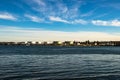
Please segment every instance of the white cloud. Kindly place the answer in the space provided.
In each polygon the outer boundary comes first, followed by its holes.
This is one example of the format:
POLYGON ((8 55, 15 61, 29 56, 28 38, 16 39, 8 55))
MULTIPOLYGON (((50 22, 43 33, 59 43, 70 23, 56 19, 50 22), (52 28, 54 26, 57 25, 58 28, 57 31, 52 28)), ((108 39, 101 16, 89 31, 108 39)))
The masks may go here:
POLYGON ((44 0, 32 0, 39 5, 46 6, 46 4, 42 1, 44 0))
POLYGON ((36 16, 34 16, 26 14, 25 17, 29 18, 31 21, 36 22, 40 22, 44 21, 44 20, 36 16))
POLYGON ((73 19, 79 16, 79 8, 83 5, 84 5, 83 1, 76 1, 74 0, 69 2, 71 3, 67 3, 72 6, 67 6, 65 2, 64 4, 64 1, 60 0, 31 0, 31 2, 29 3, 27 3, 32 9, 38 12, 44 16, 46 17, 49 16, 59 16, 66 19, 73 19), (73 3, 72 5, 70 4, 73 3))
POLYGON ((17 20, 17 18, 13 15, 9 13, 5 12, 0 12, 0 19, 11 20, 17 20))
POLYGON ((73 21, 70 23, 77 24, 87 24, 87 21, 86 21, 82 19, 77 19, 73 21))
POLYGON ((87 21, 86 21, 82 19, 78 19, 71 21, 66 20, 59 17, 50 16, 49 18, 51 21, 60 22, 66 23, 69 24, 87 24, 87 21))
POLYGON ((120 35, 114 34, 115 33, 111 34, 103 32, 94 32, 86 31, 74 32, 70 32, 56 31, 44 30, 37 28, 26 28, 10 27, 1 27, 0 31, 0 35, 1 37, 0 41, 57 41, 55 40, 61 41, 70 40, 68 41, 72 40, 71 41, 77 40, 75 41, 82 41, 89 40, 93 41, 96 40, 94 41, 98 40, 100 41, 109 40, 109 41, 116 40, 120 40, 120 35))
POLYGON ((100 20, 94 20, 93 19, 92 24, 96 25, 107 26, 111 26, 120 27, 120 21, 118 20, 112 20, 108 21, 100 20))
POLYGON ((96 25, 100 25, 107 26, 108 24, 108 22, 106 21, 98 20, 94 20, 93 19, 92 24, 96 25))
POLYGON ((69 23, 67 20, 62 19, 59 17, 50 16, 49 19, 52 21, 60 22, 69 23))

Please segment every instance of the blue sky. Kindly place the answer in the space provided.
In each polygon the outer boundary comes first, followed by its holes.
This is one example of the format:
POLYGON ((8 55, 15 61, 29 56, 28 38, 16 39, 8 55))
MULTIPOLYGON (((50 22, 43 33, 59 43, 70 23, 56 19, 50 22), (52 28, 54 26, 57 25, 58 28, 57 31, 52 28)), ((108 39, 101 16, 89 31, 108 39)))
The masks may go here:
POLYGON ((49 41, 58 40, 62 41, 67 40, 80 40, 78 41, 85 40, 120 40, 120 6, 120 1, 118 0, 99 0, 101 1, 95 0, 0 0, 0 38, 1 36, 0 41, 29 41, 27 40, 36 41, 49 41))

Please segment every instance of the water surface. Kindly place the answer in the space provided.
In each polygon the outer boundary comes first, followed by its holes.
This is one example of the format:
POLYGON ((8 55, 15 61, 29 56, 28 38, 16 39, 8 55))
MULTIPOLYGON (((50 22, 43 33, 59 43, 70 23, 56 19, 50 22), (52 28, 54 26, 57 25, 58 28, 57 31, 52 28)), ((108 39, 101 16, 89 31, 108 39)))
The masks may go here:
POLYGON ((52 47, 34 46, 0 46, 0 80, 35 80, 46 79, 50 80, 61 79, 66 80, 64 79, 79 80, 120 80, 120 47, 52 47))

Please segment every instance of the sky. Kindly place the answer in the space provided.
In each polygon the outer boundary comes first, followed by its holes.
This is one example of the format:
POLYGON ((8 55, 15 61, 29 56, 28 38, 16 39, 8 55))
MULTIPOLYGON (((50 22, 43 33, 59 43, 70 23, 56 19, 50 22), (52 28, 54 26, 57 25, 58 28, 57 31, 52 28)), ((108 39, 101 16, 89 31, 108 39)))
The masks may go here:
POLYGON ((23 41, 75 41, 84 41, 88 40, 93 41, 119 41, 120 39, 120 0, 71 0, 0 0, 0 41, 16 41, 14 42, 23 41))

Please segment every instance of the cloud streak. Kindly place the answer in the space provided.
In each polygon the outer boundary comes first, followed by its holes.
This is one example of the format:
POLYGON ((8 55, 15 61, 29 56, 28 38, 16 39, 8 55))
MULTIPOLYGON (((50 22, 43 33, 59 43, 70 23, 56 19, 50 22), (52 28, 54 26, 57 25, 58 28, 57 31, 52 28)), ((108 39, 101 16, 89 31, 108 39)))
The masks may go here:
POLYGON ((77 19, 73 21, 70 23, 75 24, 84 24, 82 25, 89 23, 85 20, 81 19, 77 19))
POLYGON ((63 19, 59 17, 50 16, 49 19, 49 20, 57 22, 61 22, 69 24, 87 24, 87 21, 86 21, 82 19, 76 19, 72 21, 70 21, 63 19))
POLYGON ((32 2, 27 4, 29 4, 29 5, 33 10, 38 12, 46 17, 53 16, 59 16, 63 18, 70 19, 72 19, 78 16, 79 10, 80 6, 81 8, 82 2, 83 1, 73 1, 75 0, 68 1, 70 2, 66 4, 65 1, 59 0, 46 0, 48 1, 44 0, 32 0, 32 2), (71 6, 68 6, 69 5, 71 6))
POLYGON ((49 19, 52 21, 58 22, 69 23, 67 20, 62 19, 59 17, 50 16, 49 19))
POLYGON ((111 26, 120 27, 120 21, 118 20, 111 20, 107 21, 101 20, 92 20, 92 24, 100 26, 111 26))
POLYGON ((9 13, 5 12, 0 12, 0 19, 9 20, 13 20, 14 21, 18 19, 13 15, 9 13))
POLYGON ((43 19, 42 19, 36 16, 25 14, 25 17, 29 18, 31 21, 36 22, 41 22, 45 20, 43 19))
POLYGON ((103 32, 94 32, 86 31, 74 32, 70 32, 56 31, 44 30, 37 28, 26 28, 10 27, 1 27, 0 32, 1 33, 0 35, 2 35, 0 41, 9 41, 7 40, 12 41, 30 41, 28 40, 35 41, 56 41, 54 40, 63 41, 68 40, 75 41, 73 40, 80 41, 90 40, 92 41, 97 40, 101 41, 108 40, 120 40, 120 36, 115 34, 111 34, 103 32))

